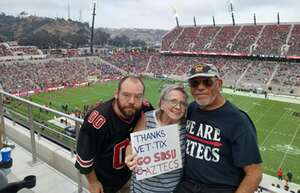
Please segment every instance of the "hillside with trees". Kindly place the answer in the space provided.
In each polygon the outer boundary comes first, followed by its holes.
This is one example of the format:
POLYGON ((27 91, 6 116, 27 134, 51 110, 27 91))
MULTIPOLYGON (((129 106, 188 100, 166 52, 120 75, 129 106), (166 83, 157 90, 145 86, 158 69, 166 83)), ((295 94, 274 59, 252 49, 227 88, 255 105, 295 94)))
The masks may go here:
MULTIPOLYGON (((66 20, 62 18, 58 18, 54 19, 52 18, 32 16, 33 15, 28 16, 25 12, 22 12, 17 16, 6 15, 5 13, 0 13, 0 42, 11 41, 17 41, 21 45, 30 45, 39 47, 40 49, 55 48, 74 48, 88 46, 90 41, 90 27, 88 23, 86 23, 70 20, 66 20)), ((94 30, 94 44, 100 46, 105 46, 107 45, 119 47, 144 47, 148 45, 152 45, 159 44, 162 36, 167 32, 163 30, 141 29, 121 29, 99 28, 94 30)))

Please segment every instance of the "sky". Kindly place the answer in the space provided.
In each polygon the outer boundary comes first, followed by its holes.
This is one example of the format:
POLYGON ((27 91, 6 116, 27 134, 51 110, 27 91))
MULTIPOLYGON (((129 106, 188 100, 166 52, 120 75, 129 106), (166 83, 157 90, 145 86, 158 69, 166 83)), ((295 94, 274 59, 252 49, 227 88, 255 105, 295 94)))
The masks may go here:
POLYGON ((229 3, 231 2, 233 6, 236 23, 253 23, 253 14, 256 14, 257 23, 267 22, 268 23, 277 21, 277 13, 280 12, 280 22, 300 22, 300 0, 208 0, 0 0, 0 11, 8 15, 12 15, 16 16, 23 11, 27 12, 30 15, 34 15, 43 17, 60 18, 68 18, 68 4, 70 8, 70 18, 74 20, 87 22, 91 24, 92 16, 93 3, 96 2, 96 10, 95 27, 122 28, 136 28, 171 29, 176 26, 175 15, 178 16, 180 25, 193 25, 193 17, 195 17, 198 25, 205 24, 212 24, 212 16, 215 17, 216 24, 228 24, 232 23, 229 3))

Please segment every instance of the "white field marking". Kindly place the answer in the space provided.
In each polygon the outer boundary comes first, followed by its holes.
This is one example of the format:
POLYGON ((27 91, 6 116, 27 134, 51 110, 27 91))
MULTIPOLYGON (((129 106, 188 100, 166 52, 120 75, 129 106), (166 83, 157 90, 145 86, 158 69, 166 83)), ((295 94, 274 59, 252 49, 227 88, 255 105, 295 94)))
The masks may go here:
MULTIPOLYGON (((258 106, 258 103, 254 102, 252 102, 250 107, 247 109, 245 109, 246 114, 247 113, 252 109, 257 106, 258 106)), ((242 103, 240 105, 242 106, 244 105, 241 105, 242 103)), ((248 104, 247 106, 249 106, 248 104)))
POLYGON ((261 144, 263 146, 267 140, 273 132, 277 127, 277 126, 285 115, 286 115, 287 112, 289 112, 289 111, 285 111, 278 121, 277 121, 275 125, 265 138, 261 144))
POLYGON ((262 117, 266 114, 268 113, 266 112, 269 112, 274 105, 274 103, 272 103, 267 110, 263 113, 261 113, 260 117, 255 121, 256 123, 259 122, 262 117))
MULTIPOLYGON (((297 134, 300 128, 300 122, 295 133, 289 145, 291 146, 296 137, 297 134)), ((279 165, 280 166, 282 166, 283 162, 284 162, 288 151, 286 151, 279 165)))

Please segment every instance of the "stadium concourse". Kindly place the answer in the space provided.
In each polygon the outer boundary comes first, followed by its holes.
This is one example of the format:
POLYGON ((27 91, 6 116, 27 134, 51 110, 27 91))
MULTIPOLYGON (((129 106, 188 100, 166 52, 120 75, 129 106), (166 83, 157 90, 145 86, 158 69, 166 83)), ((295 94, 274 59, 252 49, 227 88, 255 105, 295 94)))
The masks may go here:
MULTIPOLYGON (((70 87, 84 86, 94 82, 101 82, 116 79, 125 74, 142 74, 160 78, 166 78, 184 80, 188 71, 192 64, 205 62, 215 64, 218 68, 223 79, 225 86, 239 93, 243 91, 254 93, 264 93, 260 96, 275 97, 279 95, 289 95, 288 99, 299 100, 300 92, 300 23, 288 23, 279 25, 275 24, 241 25, 193 26, 181 26, 173 28, 162 39, 162 44, 160 50, 148 50, 136 49, 129 51, 122 49, 116 49, 92 56, 81 55, 79 50, 65 53, 77 53, 68 55, 59 52, 44 54, 37 48, 32 46, 19 46, 8 43, 0 43, 0 83, 5 91, 18 96, 23 96, 70 87)), ((271 192, 286 192, 282 189, 273 189, 279 184, 282 188, 282 184, 272 177, 266 177, 263 186, 269 188, 271 192), (275 186, 271 186, 274 182, 275 186)), ((299 186, 289 186, 295 191, 299 186)))

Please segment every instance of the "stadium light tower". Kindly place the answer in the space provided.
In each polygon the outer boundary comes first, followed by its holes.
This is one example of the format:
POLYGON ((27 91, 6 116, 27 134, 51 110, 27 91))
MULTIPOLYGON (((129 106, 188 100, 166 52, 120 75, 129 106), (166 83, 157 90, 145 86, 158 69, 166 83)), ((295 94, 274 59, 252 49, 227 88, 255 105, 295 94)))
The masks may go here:
POLYGON ((94 2, 92 18, 91 34, 90 45, 90 51, 92 55, 93 53, 93 46, 94 32, 94 26, 95 14, 96 16, 95 12, 96 2, 94 2))
POLYGON ((214 28, 216 26, 215 19, 214 15, 213 17, 212 15, 213 24, 214 28))
POLYGON ((194 19, 194 27, 196 27, 197 26, 196 21, 195 15, 193 19, 194 19))
POLYGON ((179 22, 178 15, 175 11, 175 18, 177 27, 179 27, 179 22))
POLYGON ((171 7, 172 11, 173 11, 176 22, 177 27, 179 27, 179 23, 178 16, 176 9, 172 6, 171 7))
POLYGON ((279 26, 280 22, 280 16, 278 11, 277 16, 277 23, 279 26))
POLYGON ((178 16, 176 16, 176 23, 177 27, 179 27, 179 23, 178 16))
POLYGON ((254 25, 256 25, 256 15, 255 12, 253 18, 254 16, 254 25))
POLYGON ((72 19, 71 18, 70 9, 70 1, 68 1, 68 6, 67 7, 68 11, 67 9, 68 13, 68 20, 72 19))
POLYGON ((235 26, 235 20, 234 13, 233 4, 234 3, 230 2, 230 11, 231 13, 233 26, 235 26))
POLYGON ((78 18, 81 23, 82 21, 82 9, 80 9, 79 12, 79 18, 78 18))

